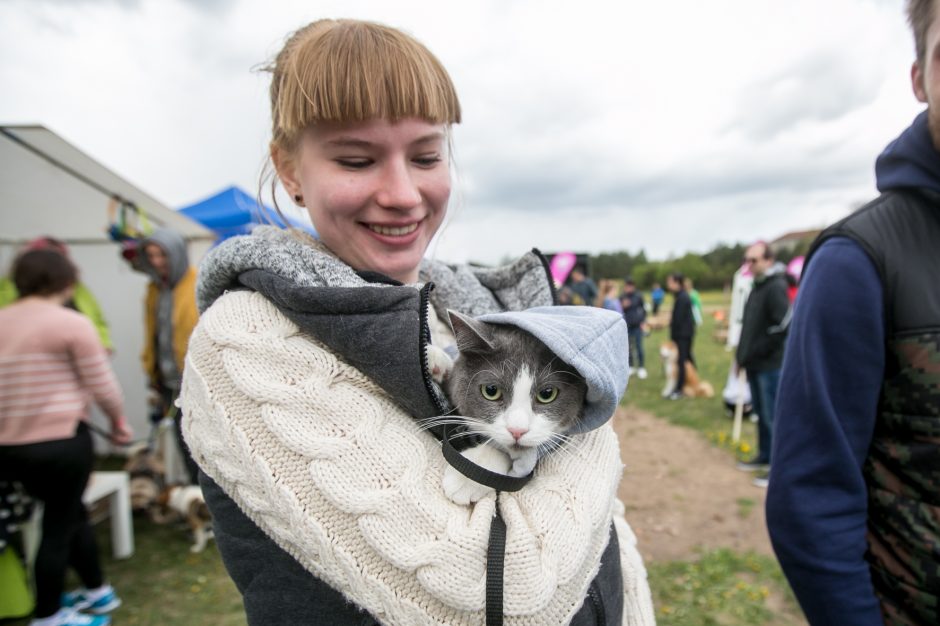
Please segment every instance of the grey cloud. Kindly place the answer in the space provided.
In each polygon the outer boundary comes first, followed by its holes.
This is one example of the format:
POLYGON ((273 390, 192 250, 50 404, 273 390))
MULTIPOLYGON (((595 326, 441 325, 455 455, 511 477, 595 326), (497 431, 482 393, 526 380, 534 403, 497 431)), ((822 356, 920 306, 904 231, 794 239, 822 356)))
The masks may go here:
POLYGON ((184 4, 200 10, 206 13, 211 13, 216 14, 229 12, 234 7, 235 3, 231 0, 179 0, 184 4))
POLYGON ((874 101, 878 95, 880 83, 875 73, 865 71, 864 64, 848 58, 839 51, 819 51, 811 58, 805 58, 776 75, 750 85, 740 103, 740 110, 749 113, 736 120, 734 126, 725 128, 725 132, 743 132, 749 138, 760 141, 770 139, 793 128, 804 122, 828 122, 839 118, 874 101))
POLYGON ((631 206, 641 208, 651 208, 677 203, 700 201, 758 191, 784 193, 830 189, 864 182, 870 168, 870 158, 845 158, 819 147, 814 158, 798 155, 768 156, 767 152, 750 155, 737 154, 716 159, 708 164, 681 164, 659 173, 631 173, 627 167, 621 174, 592 172, 589 159, 565 158, 546 159, 537 164, 524 166, 514 163, 468 164, 475 175, 474 188, 480 191, 467 194, 472 204, 513 207, 518 210, 547 212, 560 211, 573 207, 598 206, 631 206))
MULTIPOLYGON (((141 6, 143 0, 34 0, 28 4, 35 5, 43 4, 48 5, 56 5, 66 7, 74 7, 80 5, 117 5, 129 10, 133 9, 135 10, 141 6)), ((0 0, 0 2, 7 3, 12 3, 12 0, 0 0)))

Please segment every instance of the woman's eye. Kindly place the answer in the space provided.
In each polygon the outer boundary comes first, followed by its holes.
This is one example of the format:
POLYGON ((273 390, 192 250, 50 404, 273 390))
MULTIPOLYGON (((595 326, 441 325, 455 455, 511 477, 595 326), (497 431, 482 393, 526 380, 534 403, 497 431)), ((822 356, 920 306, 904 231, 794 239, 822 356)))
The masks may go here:
POLYGON ((545 404, 553 402, 557 398, 558 392, 558 388, 553 386, 549 386, 543 388, 539 390, 536 396, 537 400, 541 403, 545 403, 545 404))
POLYGON ((336 159, 336 163, 345 168, 352 169, 362 169, 372 164, 372 160, 363 158, 340 158, 336 159))
POLYGON ((492 401, 499 400, 502 396, 502 392, 500 388, 496 385, 492 384, 485 384, 481 386, 481 393, 485 399, 492 401))
POLYGON ((441 162, 441 157, 437 154, 430 155, 424 155, 414 158, 413 162, 422 167, 426 167, 430 168, 441 162))

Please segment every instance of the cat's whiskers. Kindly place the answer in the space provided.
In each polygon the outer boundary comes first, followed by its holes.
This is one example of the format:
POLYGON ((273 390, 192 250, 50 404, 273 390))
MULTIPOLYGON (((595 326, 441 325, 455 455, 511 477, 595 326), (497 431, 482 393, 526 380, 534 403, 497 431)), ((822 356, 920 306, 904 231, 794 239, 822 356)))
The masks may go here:
POLYGON ((424 431, 429 430, 438 426, 451 425, 461 425, 465 423, 462 420, 451 418, 432 417, 432 418, 417 420, 420 431, 424 431))
POLYGON ((572 438, 570 436, 558 433, 553 433, 548 441, 545 442, 538 447, 540 457, 550 453, 555 454, 561 454, 566 456, 570 459, 576 456, 571 447, 565 444, 570 442, 572 438))

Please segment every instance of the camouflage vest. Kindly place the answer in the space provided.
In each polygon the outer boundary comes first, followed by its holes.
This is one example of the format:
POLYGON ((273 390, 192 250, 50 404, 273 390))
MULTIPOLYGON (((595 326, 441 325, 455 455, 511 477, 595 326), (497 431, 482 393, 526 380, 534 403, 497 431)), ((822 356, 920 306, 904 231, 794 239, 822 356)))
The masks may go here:
POLYGON ((814 244, 809 256, 829 237, 848 237, 860 245, 878 268, 884 292, 886 325, 886 363, 877 420, 864 471, 869 493, 868 554, 873 583, 887 625, 940 624, 940 194, 919 190, 890 191, 823 232, 814 244))

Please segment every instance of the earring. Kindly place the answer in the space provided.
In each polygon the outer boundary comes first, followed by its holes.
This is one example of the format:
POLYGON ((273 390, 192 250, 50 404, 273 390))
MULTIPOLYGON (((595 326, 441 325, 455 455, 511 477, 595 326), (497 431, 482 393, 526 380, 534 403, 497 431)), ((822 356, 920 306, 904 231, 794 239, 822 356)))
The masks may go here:
POLYGON ((303 196, 300 194, 295 194, 293 197, 294 200, 298 205, 303 206, 303 196))

